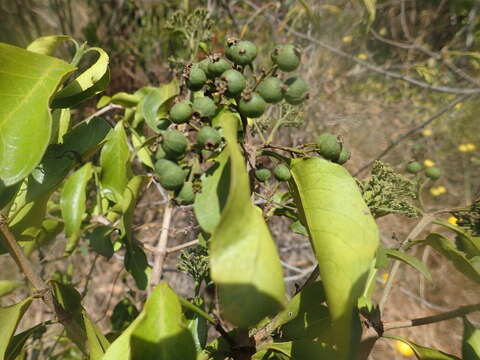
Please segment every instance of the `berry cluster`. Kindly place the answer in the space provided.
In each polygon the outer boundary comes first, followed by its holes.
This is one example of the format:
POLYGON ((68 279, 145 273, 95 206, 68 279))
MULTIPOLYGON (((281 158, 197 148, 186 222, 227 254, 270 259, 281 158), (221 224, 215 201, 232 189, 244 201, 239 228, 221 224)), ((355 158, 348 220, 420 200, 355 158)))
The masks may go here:
MULTIPOLYGON (((424 168, 420 162, 416 161, 410 161, 406 166, 406 171, 412 174, 418 174, 424 170, 424 168)), ((425 170, 425 176, 430 179, 434 181, 439 179, 440 178, 442 174, 440 169, 436 167, 427 167, 425 170)))

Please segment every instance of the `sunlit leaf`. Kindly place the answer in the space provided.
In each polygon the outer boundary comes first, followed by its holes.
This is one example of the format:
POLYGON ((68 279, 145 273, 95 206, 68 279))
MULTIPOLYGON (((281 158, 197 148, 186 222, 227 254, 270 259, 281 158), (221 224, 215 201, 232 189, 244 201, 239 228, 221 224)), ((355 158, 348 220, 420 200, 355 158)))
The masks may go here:
POLYGON ((96 324, 92 321, 85 310, 82 310, 83 322, 85 327, 88 344, 89 350, 90 360, 100 360, 103 356, 108 348, 110 344, 96 324))
POLYGON ((412 349, 419 360, 462 360, 457 357, 453 355, 447 354, 441 351, 430 348, 424 347, 412 342, 405 338, 399 336, 389 335, 383 335, 383 337, 387 338, 401 341, 409 345, 412 349))
POLYGON ((4 280, 0 280, 0 297, 7 295, 12 292, 16 289, 23 285, 23 282, 18 281, 4 280))
POLYGON ((26 299, 14 305, 7 307, 0 307, 0 322, 1 326, 0 347, 0 359, 4 359, 8 346, 14 334, 18 324, 27 309, 32 301, 32 298, 26 298, 26 299))
POLYGON ((142 109, 143 115, 148 126, 157 133, 161 130, 164 130, 171 122, 166 118, 167 114, 167 110, 161 108, 165 105, 179 93, 179 89, 177 81, 175 80, 168 84, 160 86, 160 88, 151 91, 147 94, 142 102, 142 109))
POLYGON ((428 269, 425 264, 415 257, 407 254, 401 251, 393 249, 385 249, 387 256, 403 262, 409 265, 419 271, 427 280, 432 281, 432 277, 428 269))
MULTIPOLYGON (((286 355, 288 360, 307 360, 330 359, 337 359, 337 354, 331 346, 323 343, 306 340, 298 340, 300 341, 266 343, 261 345, 258 350, 262 351, 269 350, 279 354, 286 355)), ((264 358, 254 354, 253 359, 263 360, 264 358)), ((284 359, 284 357, 280 357, 280 359, 284 359)), ((272 359, 276 359, 274 356, 272 359)))
POLYGON ((46 327, 45 324, 41 323, 18 334, 13 337, 8 346, 6 353, 5 360, 18 360, 18 357, 22 350, 26 342, 31 336, 35 334, 39 335, 46 331, 46 327))
POLYGON ((72 37, 65 35, 51 35, 49 36, 45 36, 37 38, 28 45, 26 49, 33 52, 40 54, 47 55, 52 55, 58 46, 60 44, 64 41, 69 40, 73 42, 72 37))
POLYGON ((462 360, 480 360, 480 329, 475 328, 468 320, 467 318, 464 318, 464 329, 462 349, 462 360))

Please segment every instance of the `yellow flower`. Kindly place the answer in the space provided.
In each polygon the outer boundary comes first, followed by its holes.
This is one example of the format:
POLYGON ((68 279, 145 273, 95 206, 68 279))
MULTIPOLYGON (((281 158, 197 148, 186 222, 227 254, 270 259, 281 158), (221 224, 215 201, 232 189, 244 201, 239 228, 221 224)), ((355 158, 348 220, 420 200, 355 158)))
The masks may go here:
POLYGON ((345 36, 342 38, 342 42, 347 43, 348 43, 352 42, 353 38, 352 36, 345 36))
POLYGON ((431 189, 430 187, 430 193, 435 197, 440 195, 436 187, 432 187, 431 189))
POLYGON ((461 108, 463 105, 463 103, 459 103, 455 105, 455 109, 457 109, 457 110, 461 108))
POLYGON ((383 36, 387 35, 387 29, 384 27, 380 29, 379 33, 382 37, 383 36))
POLYGON ((468 151, 472 151, 476 150, 476 145, 472 143, 465 144, 466 148, 467 146, 468 151))
POLYGON ((439 187, 434 187, 430 188, 430 193, 435 197, 443 194, 447 192, 446 188, 443 186, 437 186, 439 187))
POLYGON ((383 273, 381 276, 381 278, 384 284, 385 282, 386 284, 387 279, 388 281, 389 275, 388 273, 383 273))
POLYGON ((469 147, 465 144, 462 144, 458 146, 458 150, 461 152, 465 152, 469 151, 468 148, 469 147))
POLYGON ((357 55, 357 58, 361 60, 366 60, 368 59, 368 55, 364 53, 361 53, 357 55))
POLYGON ((423 135, 429 137, 427 136, 431 136, 433 133, 431 129, 424 129, 422 132, 423 135))
POLYGON ((435 162, 429 159, 425 159, 427 160, 424 160, 424 165, 427 167, 433 167, 435 164, 435 162))
POLYGON ((395 348, 397 352, 406 357, 410 357, 414 355, 415 354, 412 348, 406 343, 402 341, 398 340, 396 340, 395 344, 395 348))
POLYGON ((458 219, 454 216, 450 216, 452 217, 449 217, 447 221, 451 224, 453 225, 457 225, 457 223, 458 219))

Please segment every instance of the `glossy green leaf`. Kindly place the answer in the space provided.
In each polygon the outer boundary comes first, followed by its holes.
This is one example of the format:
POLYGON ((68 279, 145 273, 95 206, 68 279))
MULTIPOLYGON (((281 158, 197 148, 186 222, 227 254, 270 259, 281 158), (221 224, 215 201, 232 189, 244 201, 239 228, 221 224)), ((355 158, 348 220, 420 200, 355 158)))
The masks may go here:
POLYGON ((141 98, 140 96, 133 94, 129 94, 124 92, 121 92, 114 94, 111 98, 110 102, 114 104, 120 105, 126 108, 134 107, 137 106, 141 98))
POLYGON ((168 84, 160 86, 161 87, 147 94, 142 102, 142 109, 143 115, 148 126, 154 131, 158 133, 162 130, 166 129, 171 122, 166 118, 168 111, 162 108, 179 93, 179 87, 177 81, 175 80, 168 84))
POLYGON ((52 112, 52 130, 50 143, 53 144, 62 143, 63 137, 68 131, 70 126, 71 114, 70 109, 54 109, 52 112))
POLYGON ((409 345, 412 349, 419 360, 462 360, 457 357, 453 355, 448 354, 441 351, 425 347, 412 342, 405 338, 399 336, 389 335, 383 335, 383 337, 387 338, 401 341, 409 345))
POLYGON ((41 323, 18 334, 13 337, 8 346, 6 353, 5 360, 18 360, 18 357, 21 353, 24 346, 27 340, 34 334, 38 336, 46 331, 46 327, 44 323, 41 323))
POLYGON ((83 319, 83 323, 85 327, 88 344, 90 360, 100 360, 103 356, 107 350, 110 344, 96 324, 92 321, 88 315, 85 310, 82 310, 83 319))
POLYGON ((452 224, 447 221, 437 219, 432 222, 435 224, 440 225, 456 233, 457 235, 457 242, 460 247, 461 245, 461 250, 466 253, 467 257, 480 256, 480 237, 474 237, 472 236, 459 226, 452 224))
POLYGON ((222 151, 217 157, 212 160, 214 163, 207 171, 202 174, 201 179, 202 188, 195 198, 194 207, 195 216, 199 224, 204 231, 208 233, 212 233, 220 221, 221 214, 226 202, 228 194, 230 179, 230 164, 227 151, 222 151))
POLYGON ((40 231, 33 241, 29 241, 21 242, 22 247, 26 255, 29 256, 36 248, 41 247, 50 243, 63 231, 64 226, 63 222, 53 219, 46 218, 42 222, 40 229, 40 231))
POLYGON ((1 326, 0 347, 0 359, 4 359, 8 346, 14 334, 18 324, 27 309, 32 301, 32 298, 26 298, 26 299, 14 305, 7 307, 0 307, 0 322, 1 326))
POLYGON ((473 281, 480 283, 480 269, 475 266, 472 261, 467 258, 464 253, 458 250, 453 242, 441 235, 434 233, 430 233, 425 240, 419 242, 432 247, 452 262, 453 266, 467 277, 473 281))
POLYGON ((113 255, 114 251, 112 242, 110 236, 114 229, 109 226, 104 226, 102 225, 95 228, 92 232, 87 235, 91 248, 97 253, 109 259, 113 255))
POLYGON ((23 285, 23 282, 18 281, 4 280, 0 280, 0 297, 10 294, 12 292, 16 289, 23 285))
POLYGON ((102 187, 107 191, 112 193, 116 202, 120 202, 121 200, 131 173, 129 158, 130 158, 130 152, 127 142, 127 138, 122 120, 120 121, 110 133, 107 140, 106 144, 103 146, 100 157, 101 173, 101 179, 102 187))
POLYGON ((154 360, 171 360, 175 359, 190 360, 196 360, 196 355, 195 346, 190 333, 186 328, 185 320, 183 316, 181 305, 177 296, 166 283, 160 283, 153 291, 147 300, 144 308, 140 314, 134 321, 111 345, 102 360, 124 360, 131 359, 154 360))
POLYGON ((57 108, 65 108, 73 106, 103 91, 108 85, 110 78, 108 66, 109 60, 108 54, 103 49, 95 47, 93 47, 86 50, 85 54, 92 52, 97 52, 98 57, 94 63, 77 77, 58 92, 52 102, 52 107, 57 108))
MULTIPOLYGON (((157 88, 155 87, 148 86, 139 89, 133 94, 141 99, 140 100, 138 104, 135 109, 136 110, 130 109, 126 109, 125 114, 127 118, 127 114, 131 114, 131 112, 134 112, 134 117, 132 121, 132 128, 137 128, 140 123, 145 120, 143 110, 144 109, 144 105, 147 95, 152 92, 157 90, 157 88)), ((130 117, 132 115, 129 115, 129 119, 130 117)))
MULTIPOLYGON (((260 351, 270 350, 276 353, 285 355, 292 360, 308 360, 331 359, 337 359, 337 354, 331 346, 323 343, 306 340, 301 341, 283 342, 266 343, 258 347, 260 351)), ((254 355, 253 359, 263 359, 257 355, 254 355)), ((279 358, 283 360, 283 357, 279 358)))
POLYGON ((464 318, 464 329, 462 347, 462 360, 480 360, 480 329, 475 328, 470 322, 467 318, 464 318))
POLYGON ((263 318, 276 313, 283 308, 285 301, 285 293, 282 270, 277 250, 261 210, 252 203, 246 164, 237 141, 237 131, 239 120, 235 114, 224 110, 218 116, 218 120, 222 126, 227 143, 226 150, 230 160, 230 175, 229 194, 219 222, 210 239, 210 255, 211 277, 217 286, 219 306, 223 317, 235 325, 245 328, 254 325, 263 318))
POLYGON ((50 138, 52 122, 49 106, 50 99, 67 74, 75 70, 73 66, 59 59, 35 53, 10 45, 0 43, 0 95, 0 182, 7 186, 13 185, 27 176, 39 163, 48 145, 50 138))
POLYGON ((146 255, 142 248, 132 241, 127 241, 125 249, 126 250, 124 260, 125 269, 132 275, 138 288, 141 290, 145 290, 148 284, 149 280, 150 267, 149 267, 146 255))
POLYGON ((34 40, 25 48, 29 51, 45 55, 52 55, 58 46, 60 44, 64 41, 68 40, 73 41, 71 37, 66 35, 52 35, 40 37, 34 40))
POLYGON ((141 162, 152 169, 154 169, 154 165, 152 160, 152 156, 151 152, 145 144, 146 139, 145 136, 142 136, 132 129, 131 130, 132 133, 131 138, 132 144, 136 150, 136 155, 141 162))
POLYGON ((420 272, 427 280, 432 281, 432 277, 426 265, 417 258, 406 253, 398 250, 392 249, 386 249, 385 251, 388 257, 401 261, 414 268, 420 272))
POLYGON ((300 158, 292 160, 291 165, 292 178, 291 185, 294 197, 302 219, 309 232, 320 270, 332 323, 332 335, 339 351, 339 359, 348 359, 356 353, 360 338, 359 322, 356 313, 358 298, 362 295, 372 261, 375 257, 379 242, 377 225, 364 201, 355 181, 344 167, 321 158, 300 158))
POLYGON ((68 239, 67 245, 65 251, 68 253, 72 252, 75 248, 81 231, 81 225, 86 209, 86 188, 88 183, 92 176, 92 163, 87 163, 71 175, 64 184, 61 196, 60 206, 65 226, 65 232, 68 239))

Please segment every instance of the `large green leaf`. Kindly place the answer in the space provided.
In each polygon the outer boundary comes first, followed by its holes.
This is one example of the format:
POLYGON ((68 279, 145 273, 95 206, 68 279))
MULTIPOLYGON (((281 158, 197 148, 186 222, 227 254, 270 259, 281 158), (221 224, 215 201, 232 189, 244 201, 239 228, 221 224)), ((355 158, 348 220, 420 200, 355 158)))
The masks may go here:
POLYGON ((159 88, 149 92, 145 97, 141 103, 143 115, 148 126, 157 133, 166 128, 171 123, 166 117, 168 112, 165 107, 179 92, 178 82, 174 80, 168 84, 163 85, 159 88))
POLYGON ((129 160, 130 154, 129 148, 127 142, 127 138, 122 120, 120 121, 110 133, 107 141, 102 149, 100 158, 101 172, 101 179, 102 187, 107 191, 113 193, 116 202, 120 202, 121 200, 131 173, 129 160))
POLYGON ((52 121, 49 106, 50 99, 66 75, 75 70, 73 66, 59 59, 35 53, 10 45, 0 43, 0 165, 0 182, 7 186, 17 183, 29 174, 40 161, 50 140, 52 121))
POLYGON ((23 315, 28 308, 33 298, 26 298, 26 299, 14 305, 7 307, 0 307, 0 322, 1 326, 0 347, 0 359, 4 359, 5 354, 10 341, 14 334, 18 324, 23 315))
POLYGON ((39 335, 46 331, 46 327, 44 323, 41 323, 20 333, 14 336, 10 342, 7 349, 6 353, 5 360, 18 360, 17 356, 21 353, 25 343, 31 336, 35 334, 39 335))
POLYGON ((60 204, 63 220, 64 218, 65 230, 68 240, 66 250, 67 253, 72 252, 75 248, 80 234, 82 221, 85 214, 86 206, 86 188, 89 181, 92 176, 92 163, 87 163, 70 176, 65 183, 62 191, 60 204))
POLYGON ((419 271, 427 280, 432 281, 432 277, 428 269, 425 264, 415 257, 398 250, 392 249, 386 249, 385 252, 387 256, 403 262, 409 265, 419 271))
POLYGON ((480 360, 480 329, 475 328, 468 320, 467 318, 464 318, 464 329, 462 349, 462 360, 480 360))
POLYGON ((211 275, 218 288, 218 300, 223 317, 235 325, 246 328, 255 324, 266 316, 274 314, 283 308, 285 301, 285 295, 282 270, 277 250, 268 228, 262 215, 262 211, 252 203, 246 164, 237 141, 237 131, 239 120, 235 114, 224 110, 219 114, 217 119, 222 126, 227 143, 226 150, 229 156, 230 164, 230 175, 229 194, 219 222, 210 239, 210 255, 211 275))
POLYGON ((90 318, 85 310, 82 310, 83 319, 83 323, 85 327, 88 344, 89 350, 90 360, 100 360, 103 356, 108 348, 110 344, 96 324, 90 318))
POLYGON ((86 50, 85 54, 92 52, 97 52, 98 57, 94 63, 71 82, 66 85, 63 89, 58 92, 52 102, 52 107, 57 108, 65 108, 73 106, 103 91, 107 87, 110 80, 110 76, 108 67, 109 59, 108 55, 102 48, 93 47, 86 50))
POLYGON ((0 297, 4 296, 9 294, 19 287, 23 285, 23 282, 18 281, 6 280, 0 280, 0 297))
POLYGON ((360 337, 359 322, 355 311, 358 299, 363 293, 371 264, 375 256, 379 241, 377 225, 363 199, 356 183, 345 168, 321 158, 300 158, 292 160, 291 165, 292 178, 291 183, 293 194, 305 226, 307 227, 319 266, 332 323, 332 335, 339 352, 339 359, 348 359, 356 353, 360 337))
POLYGON ((60 43, 68 40, 73 41, 71 37, 66 35, 52 35, 40 37, 34 40, 25 48, 29 51, 45 55, 52 55, 60 43))
POLYGON ((166 283, 160 283, 153 291, 147 300, 144 308, 140 314, 132 323, 111 345, 102 360, 124 360, 131 359, 154 360, 171 360, 175 359, 188 360, 196 360, 196 355, 195 346, 191 334, 186 328, 185 320, 183 316, 181 304, 177 296, 166 283))
POLYGON ((409 345, 412 349, 419 360, 462 360, 457 357, 453 355, 447 354, 441 351, 425 347, 412 342, 405 338, 399 336, 389 335, 383 335, 383 337, 401 341, 409 345))

